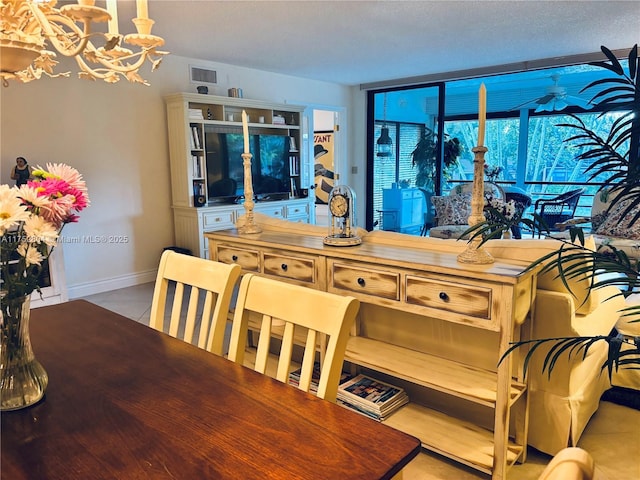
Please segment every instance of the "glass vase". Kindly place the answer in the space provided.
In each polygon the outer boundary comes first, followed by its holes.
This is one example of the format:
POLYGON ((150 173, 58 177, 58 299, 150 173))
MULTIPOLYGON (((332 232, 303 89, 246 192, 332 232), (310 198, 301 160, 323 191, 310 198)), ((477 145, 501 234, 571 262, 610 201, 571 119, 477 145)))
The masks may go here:
POLYGON ((0 299, 1 306, 0 311, 0 410, 4 411, 21 409, 34 404, 42 398, 48 383, 48 375, 40 363, 36 360, 32 350, 29 327, 30 313, 30 295, 7 299, 6 292, 0 292, 0 299))

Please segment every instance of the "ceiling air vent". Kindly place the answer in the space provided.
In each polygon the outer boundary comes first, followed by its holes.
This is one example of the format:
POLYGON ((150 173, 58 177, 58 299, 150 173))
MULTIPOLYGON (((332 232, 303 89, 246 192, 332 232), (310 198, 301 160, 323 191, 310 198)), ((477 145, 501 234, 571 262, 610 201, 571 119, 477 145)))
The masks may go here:
POLYGON ((192 83, 207 84, 217 84, 217 73, 216 71, 198 67, 190 66, 190 79, 192 83))

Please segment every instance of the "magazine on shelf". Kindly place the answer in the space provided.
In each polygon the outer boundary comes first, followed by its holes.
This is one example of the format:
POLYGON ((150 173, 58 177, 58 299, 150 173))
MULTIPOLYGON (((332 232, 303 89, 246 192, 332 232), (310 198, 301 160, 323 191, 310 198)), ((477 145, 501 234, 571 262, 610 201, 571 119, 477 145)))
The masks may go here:
MULTIPOLYGON (((320 376, 320 366, 319 362, 315 362, 312 377, 310 389, 310 392, 317 393, 320 376)), ((301 372, 301 368, 289 373, 289 384, 297 387, 299 385, 299 381, 301 372)), ((342 372, 340 383, 342 383, 352 377, 352 375, 346 372, 342 372)))
POLYGON ((338 390, 337 398, 340 404, 350 407, 375 419, 382 420, 398 409, 409 401, 407 394, 402 388, 374 379, 363 374, 360 374, 341 383, 338 390))

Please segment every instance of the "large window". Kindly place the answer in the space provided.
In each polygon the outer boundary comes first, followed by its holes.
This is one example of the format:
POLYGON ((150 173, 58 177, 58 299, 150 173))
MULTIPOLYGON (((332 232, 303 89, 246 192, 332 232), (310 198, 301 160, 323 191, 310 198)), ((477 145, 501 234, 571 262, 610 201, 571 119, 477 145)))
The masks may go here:
MULTIPOLYGON (((486 143, 488 150, 484 160, 487 165, 502 167, 501 180, 516 183, 518 158, 519 122, 517 118, 487 120, 486 125, 486 143)), ((473 180, 473 160, 474 156, 472 149, 477 143, 477 120, 464 120, 460 121, 445 121, 445 133, 448 137, 460 139, 464 149, 456 165, 442 172, 446 181, 443 185, 442 191, 446 193, 457 183, 462 181, 467 182, 473 180)))
MULTIPOLYGON (((485 159, 487 165, 501 168, 497 183, 518 187, 527 192, 534 201, 540 198, 549 197, 580 186, 585 189, 579 205, 578 215, 588 216, 592 198, 601 184, 602 179, 589 180, 590 173, 586 172, 587 164, 583 162, 576 162, 576 156, 584 150, 564 141, 576 133, 574 129, 558 126, 565 124, 576 124, 575 120, 566 114, 546 115, 530 115, 526 112, 518 118, 494 119, 487 121, 486 136, 487 153, 485 159), (522 128, 526 133, 524 159, 519 156, 521 132, 522 128)), ((465 147, 457 165, 453 168, 443 173, 445 181, 441 192, 447 193, 456 183, 473 180, 473 154, 471 150, 476 142, 474 137, 477 121, 459 120, 445 121, 445 135, 460 138, 465 147)), ((602 115, 598 112, 576 113, 590 130, 603 136, 609 132, 612 124, 622 113, 618 112, 602 115)))
MULTIPOLYGON (((375 104, 369 107, 371 126, 367 191, 373 193, 367 200, 367 228, 374 226, 381 209, 382 189, 402 180, 409 180, 410 186, 415 186, 416 171, 411 165, 411 152, 425 130, 442 131, 445 139, 457 137, 463 148, 457 162, 449 168, 441 168, 442 151, 438 156, 438 178, 434 190, 434 194, 447 194, 456 184, 473 180, 473 148, 477 143, 478 86, 484 82, 487 88, 487 120, 485 142, 488 151, 485 157, 486 164, 502 169, 496 181, 504 186, 523 189, 534 201, 580 187, 585 189, 576 214, 589 216, 593 197, 603 179, 588 180, 587 163, 575 161, 580 149, 564 140, 577 133, 574 129, 558 125, 576 122, 568 114, 577 115, 590 129, 603 135, 609 132, 612 124, 622 112, 603 115, 599 112, 582 108, 595 92, 580 92, 590 82, 609 74, 603 69, 586 65, 565 67, 453 81, 443 83, 370 92, 369 101, 375 104), (394 148, 392 157, 381 158, 375 156, 375 140, 379 138, 381 126, 386 123, 390 128, 394 148), (561 92, 562 102, 558 101, 550 92, 561 92), (543 105, 544 101, 553 97, 552 102, 543 105), (562 104, 560 111, 554 111, 558 104, 562 104)), ((629 145, 620 147, 622 152, 629 145)))

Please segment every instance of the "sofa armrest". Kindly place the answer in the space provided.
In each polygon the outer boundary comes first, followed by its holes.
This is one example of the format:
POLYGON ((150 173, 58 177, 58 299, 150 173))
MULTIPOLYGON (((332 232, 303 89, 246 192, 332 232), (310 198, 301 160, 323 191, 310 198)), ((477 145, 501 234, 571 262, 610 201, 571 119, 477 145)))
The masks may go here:
POLYGON ((620 291, 615 287, 605 287, 600 289, 592 291, 591 294, 597 296, 599 304, 591 313, 584 315, 576 314, 575 300, 570 294, 566 293, 537 289, 533 327, 533 339, 562 337, 608 335, 614 326, 620 314, 619 312, 625 305, 623 297, 617 295, 620 291))
POLYGON ((591 217, 575 217, 563 222, 556 223, 555 226, 559 231, 563 231, 570 227, 583 224, 591 223, 591 217))

